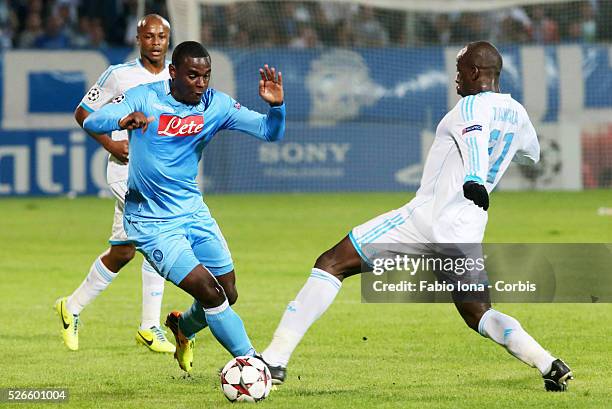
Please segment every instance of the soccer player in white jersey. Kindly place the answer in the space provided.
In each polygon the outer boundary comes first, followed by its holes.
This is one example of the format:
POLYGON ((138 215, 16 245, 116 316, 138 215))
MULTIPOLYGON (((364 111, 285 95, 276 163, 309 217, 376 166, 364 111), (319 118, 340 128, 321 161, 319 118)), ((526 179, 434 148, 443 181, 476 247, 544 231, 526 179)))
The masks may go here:
MULTIPOLYGON (((331 305, 345 278, 362 272, 362 262, 369 264, 371 245, 387 243, 411 247, 422 254, 424 248, 435 248, 447 243, 476 243, 479 249, 483 238, 488 216, 489 194, 494 188, 512 161, 528 164, 539 161, 540 151, 536 133, 523 106, 507 94, 501 94, 498 86, 503 60, 496 48, 488 42, 473 42, 462 49, 457 56, 457 93, 463 97, 438 125, 434 142, 426 160, 420 187, 414 199, 402 207, 379 216, 355 228, 333 248, 323 253, 316 261, 310 276, 294 301, 290 302, 268 348, 262 354, 272 373, 275 384, 284 382, 289 358, 307 330, 331 305)), ((552 356, 527 333, 516 319, 492 309, 488 292, 476 301, 453 297, 457 309, 469 327, 504 347, 509 353, 525 363, 538 369, 543 376, 546 390, 564 391, 573 374, 566 364, 552 356)))
MULTIPOLYGON (((81 285, 70 296, 59 298, 54 306, 61 318, 63 342, 71 350, 78 350, 79 342, 78 338, 79 316, 84 307, 93 301, 116 277, 120 269, 135 257, 135 246, 128 241, 123 225, 124 197, 127 189, 128 169, 128 135, 126 130, 112 132, 112 135, 89 134, 110 153, 107 168, 107 182, 116 200, 112 232, 109 242, 111 247, 97 257, 81 285)), ((81 127, 90 113, 97 110, 115 98, 121 98, 124 92, 139 85, 169 79, 168 64, 166 58, 169 42, 170 26, 166 19, 156 14, 151 14, 142 18, 137 24, 137 40, 140 50, 140 58, 124 64, 112 65, 105 71, 84 97, 75 112, 75 118, 81 127)), ((156 273, 147 261, 143 259, 142 268, 142 316, 140 326, 136 335, 136 341, 153 351, 171 353, 175 352, 175 346, 167 340, 164 332, 160 327, 160 312, 164 288, 164 279, 156 273)))

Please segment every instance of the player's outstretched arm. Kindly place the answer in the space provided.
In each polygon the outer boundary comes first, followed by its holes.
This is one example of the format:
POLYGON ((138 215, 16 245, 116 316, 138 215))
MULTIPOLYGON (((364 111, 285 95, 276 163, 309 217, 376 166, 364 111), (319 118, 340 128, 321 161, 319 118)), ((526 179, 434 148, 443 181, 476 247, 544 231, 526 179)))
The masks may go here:
MULTIPOLYGON (((124 163, 128 163, 129 146, 129 142, 126 140, 114 141, 110 135, 106 134, 98 134, 90 132, 87 132, 90 136, 112 155, 120 161, 124 163)), ((90 113, 80 105, 75 109, 75 119, 81 128, 83 128, 83 123, 90 113)))
POLYGON ((275 68, 265 65, 260 69, 259 94, 263 100, 270 104, 270 108, 267 115, 264 115, 241 106, 239 103, 227 96, 228 108, 226 120, 221 127, 221 129, 239 130, 264 141, 273 142, 282 139, 284 135, 286 115, 284 101, 284 95, 281 72, 277 72, 275 68))
POLYGON ((269 67, 266 63, 263 68, 260 68, 259 95, 263 100, 272 106, 279 106, 283 104, 284 98, 284 93, 282 81, 282 73, 279 71, 277 72, 275 67, 269 67))

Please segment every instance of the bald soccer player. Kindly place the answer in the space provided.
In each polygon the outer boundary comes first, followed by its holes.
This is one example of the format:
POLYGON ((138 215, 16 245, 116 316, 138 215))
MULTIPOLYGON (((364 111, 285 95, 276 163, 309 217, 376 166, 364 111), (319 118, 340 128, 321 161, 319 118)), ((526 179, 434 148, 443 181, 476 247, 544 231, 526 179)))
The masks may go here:
MULTIPOLYGON (((456 91, 462 98, 438 125, 435 139, 425 163, 420 187, 414 199, 402 207, 379 216, 355 228, 335 246, 319 256, 305 285, 287 308, 269 346, 262 354, 271 371, 274 383, 284 382, 289 358, 308 329, 330 306, 340 289, 344 278, 363 272, 362 265, 372 265, 376 245, 401 245, 406 254, 445 255, 454 246, 453 251, 462 250, 461 244, 471 243, 470 248, 480 252, 488 216, 489 196, 512 161, 527 164, 539 162, 540 150, 536 132, 524 107, 509 95, 500 93, 499 80, 502 68, 502 57, 494 46, 487 42, 472 42, 462 49, 457 56, 456 91)), ((502 346, 511 354, 523 362, 539 370, 548 391, 564 391, 573 374, 568 366, 545 350, 525 331, 517 320, 492 308, 489 293, 486 289, 473 300, 453 292, 453 300, 461 316, 470 328, 502 346)), ((486 271, 482 271, 471 278, 457 271, 451 272, 463 282, 472 279, 487 283, 486 271)))
MULTIPOLYGON (((81 311, 104 291, 117 276, 120 270, 135 257, 135 246, 128 241, 123 225, 123 217, 128 175, 128 134, 125 129, 107 134, 88 133, 109 152, 107 168, 107 183, 116 200, 112 230, 109 241, 110 247, 96 258, 83 282, 71 295, 59 298, 54 305, 61 319, 61 331, 64 344, 71 350, 79 350, 79 324, 81 311)), ((75 119, 81 127, 88 116, 111 101, 117 102, 127 90, 140 85, 169 79, 168 62, 166 58, 170 35, 170 26, 167 20, 156 14, 145 15, 138 23, 136 39, 140 50, 140 58, 123 64, 113 65, 107 68, 83 98, 75 112, 75 119)), ((157 274, 147 261, 143 259, 142 268, 142 318, 136 334, 136 342, 155 352, 175 353, 175 346, 166 337, 160 326, 160 314, 165 280, 157 274)))

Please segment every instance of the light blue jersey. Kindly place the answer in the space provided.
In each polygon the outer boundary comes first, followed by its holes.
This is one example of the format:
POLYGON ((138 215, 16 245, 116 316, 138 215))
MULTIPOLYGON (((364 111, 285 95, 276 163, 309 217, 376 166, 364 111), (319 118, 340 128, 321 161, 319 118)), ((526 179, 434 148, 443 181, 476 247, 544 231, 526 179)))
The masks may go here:
MULTIPOLYGON (((141 128, 130 132, 128 189, 124 214, 124 226, 129 239, 162 277, 178 285, 201 265, 214 275, 219 276, 232 272, 234 268, 229 248, 216 222, 204 204, 196 182, 198 166, 202 151, 216 133, 222 129, 239 130, 266 141, 274 141, 283 138, 285 125, 285 105, 270 108, 267 116, 245 109, 229 96, 212 89, 207 90, 197 105, 189 105, 176 101, 170 93, 170 81, 162 81, 136 87, 117 97, 110 103, 88 116, 83 125, 86 130, 96 133, 106 133, 119 129, 120 120, 135 111, 153 118, 144 132, 141 128)), ((203 308, 200 300, 194 300, 193 308, 199 313, 191 321, 190 336, 207 325, 220 343, 234 356, 253 355, 255 351, 247 335, 242 321, 225 300, 222 304, 213 308, 203 308)))
POLYGON ((119 120, 132 112, 139 111, 154 119, 143 133, 141 129, 130 132, 130 146, 128 190, 126 197, 125 217, 129 220, 165 220, 182 217, 192 214, 203 207, 203 200, 196 181, 198 166, 202 151, 218 131, 225 129, 242 131, 264 141, 276 141, 284 137, 285 121, 285 106, 271 107, 266 116, 243 107, 228 95, 213 89, 208 89, 198 105, 189 105, 176 101, 170 93, 170 81, 161 81, 136 87, 119 96, 99 110, 89 115, 83 125, 86 130, 97 133, 106 133, 119 129, 119 120))

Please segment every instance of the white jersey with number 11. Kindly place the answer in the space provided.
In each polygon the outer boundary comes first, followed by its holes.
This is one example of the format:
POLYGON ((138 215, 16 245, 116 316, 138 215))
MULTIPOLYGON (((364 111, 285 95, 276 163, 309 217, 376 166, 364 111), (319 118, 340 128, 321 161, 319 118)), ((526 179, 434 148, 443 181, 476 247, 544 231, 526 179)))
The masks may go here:
POLYGON ((511 161, 527 164, 539 162, 540 150, 536 132, 524 107, 508 94, 483 92, 462 98, 456 105, 440 122, 436 131, 436 136, 425 163, 421 184, 416 196, 408 206, 412 209, 413 222, 423 235, 433 242, 443 243, 458 242, 473 243, 482 241, 487 220, 487 213, 463 196, 463 183, 470 181, 483 184, 489 193, 493 190, 507 169, 511 161))

